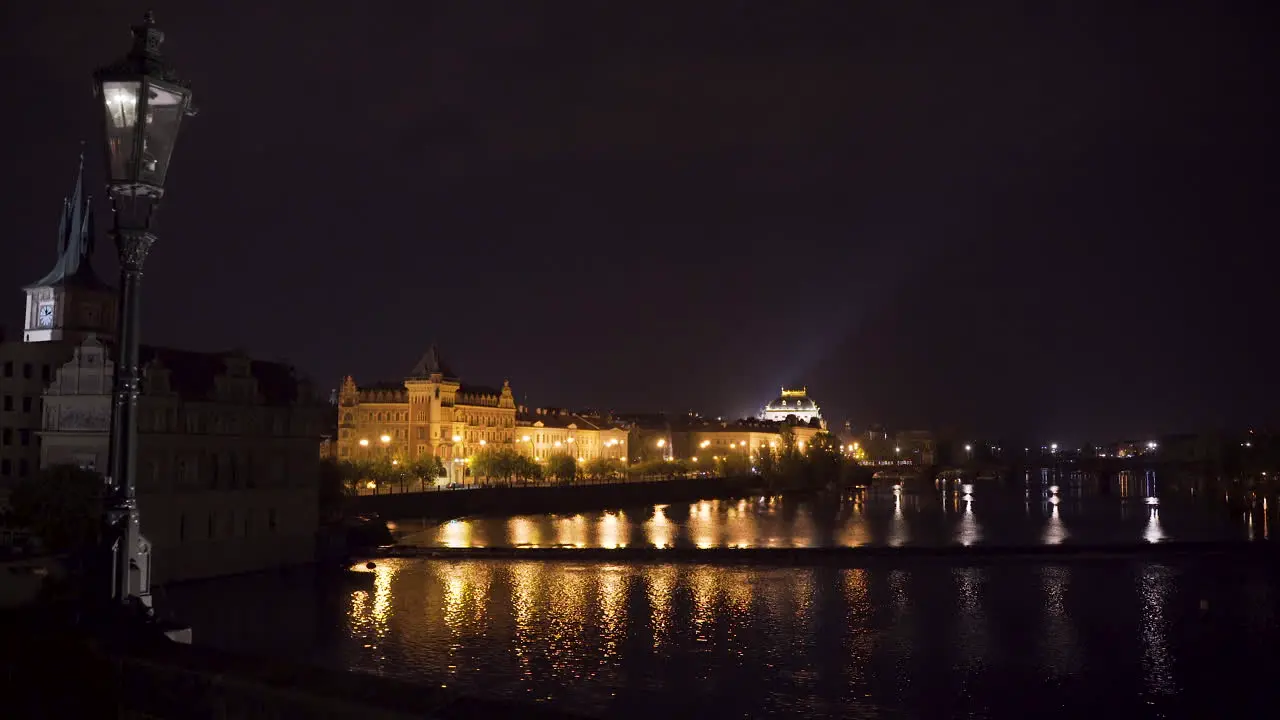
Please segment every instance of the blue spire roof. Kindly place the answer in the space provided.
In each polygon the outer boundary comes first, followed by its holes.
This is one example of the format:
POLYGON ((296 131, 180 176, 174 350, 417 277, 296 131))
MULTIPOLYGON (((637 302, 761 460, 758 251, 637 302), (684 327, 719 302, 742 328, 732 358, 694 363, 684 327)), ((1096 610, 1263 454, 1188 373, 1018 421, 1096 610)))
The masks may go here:
POLYGON ((92 197, 84 195, 83 180, 84 153, 82 149, 73 194, 64 200, 58 235, 58 258, 52 270, 35 283, 30 284, 28 288, 70 285, 100 289, 110 289, 96 275, 92 267, 93 237, 93 220, 92 197))

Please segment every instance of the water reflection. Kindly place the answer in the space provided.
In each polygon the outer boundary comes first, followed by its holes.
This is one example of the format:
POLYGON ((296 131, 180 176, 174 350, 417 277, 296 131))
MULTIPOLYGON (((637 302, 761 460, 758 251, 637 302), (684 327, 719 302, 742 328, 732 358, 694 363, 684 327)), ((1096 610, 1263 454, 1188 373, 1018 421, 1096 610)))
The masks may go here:
POLYGON ((380 563, 372 570, 359 565, 351 569, 359 575, 372 575, 372 592, 362 589, 352 591, 347 613, 347 623, 353 637, 361 641, 364 648, 371 651, 369 657, 378 665, 387 658, 382 643, 388 635, 393 608, 392 585, 400 562, 394 561, 380 563))
POLYGON ((1068 534, 1064 525, 1061 519, 1059 509, 1060 501, 1059 497, 1055 495, 1049 501, 1050 515, 1046 524, 1042 537, 1043 544, 1050 545, 1055 545, 1060 544, 1067 538, 1068 534))
POLYGON ((1269 692, 1271 667, 1258 661, 1275 643, 1280 576, 1258 564, 1191 561, 1057 564, 1015 563, 969 567, 940 563, 913 563, 910 570, 888 564, 852 569, 476 560, 455 561, 405 559, 385 562, 360 590, 274 575, 249 581, 233 578, 173 589, 170 606, 206 639, 232 650, 294 654, 302 661, 374 671, 414 682, 438 682, 473 695, 546 702, 590 717, 827 717, 854 706, 867 717, 996 716, 1080 716, 1082 683, 1104 683, 1108 708, 1125 717, 1149 717, 1148 700, 1168 705, 1190 698, 1269 692), (317 624, 317 614, 343 631, 300 647, 291 641, 317 624), (233 632, 242 617, 228 615, 226 608, 252 605, 264 621, 250 632, 233 632), (1212 599, 1212 611, 1195 611, 1199 597, 1212 599), (1181 587, 1205 593, 1180 597, 1181 587))
POLYGON ((653 516, 646 524, 646 530, 650 544, 661 549, 669 546, 671 542, 671 528, 665 515, 666 505, 656 505, 653 516))
POLYGON ((624 518, 621 513, 605 512, 600 520, 599 531, 599 546, 608 549, 626 547, 626 543, 621 534, 619 526, 625 520, 620 520, 620 516, 624 518))
POLYGON ((650 611, 650 629, 655 650, 670 636, 672 629, 671 611, 673 592, 676 580, 676 570, 670 566, 646 566, 643 573, 647 589, 647 595, 650 611))
POLYGON ((898 547, 906 544, 909 540, 909 531, 906 523, 902 505, 902 493, 899 489, 895 488, 893 496, 894 501, 893 516, 889 534, 888 544, 893 547, 898 547))
POLYGON ((1038 641, 1043 667, 1050 677, 1059 678, 1078 673, 1080 669, 1077 635, 1066 605, 1066 595, 1071 577, 1070 568, 1062 566, 1047 566, 1040 570, 1041 587, 1045 613, 1043 631, 1039 634, 1038 641))
POLYGON ((598 594, 598 602, 600 609, 601 656, 604 661, 614 662, 619 659, 621 641, 625 637, 626 621, 626 601, 629 575, 624 575, 622 568, 610 566, 600 568, 598 594))
POLYGON ((1172 584, 1169 569, 1153 564, 1142 571, 1139 582, 1139 594, 1142 600, 1143 613, 1141 623, 1143 646, 1143 666, 1145 686, 1148 692, 1155 695, 1172 695, 1176 689, 1173 673, 1173 663, 1169 647, 1168 624, 1165 614, 1170 599, 1172 584))
POLYGON ((983 664, 987 650, 986 623, 982 608, 982 588, 984 577, 981 568, 956 568, 952 572, 960 610, 957 628, 957 638, 954 645, 961 653, 960 668, 967 673, 979 670, 983 664))
POLYGON ((982 483, 916 490, 910 484, 898 489, 823 495, 767 496, 656 505, 565 515, 527 515, 505 518, 467 518, 441 523, 405 537, 403 543, 452 547, 628 547, 731 548, 845 546, 902 546, 1058 544, 1068 540, 1074 544, 1128 543, 1180 540, 1261 539, 1270 537, 1266 497, 1242 500, 1227 493, 1191 498, 1190 493, 1160 488, 1152 476, 1118 478, 1129 498, 1083 491, 1099 485, 1073 474, 1064 478, 1032 476, 1027 486, 1014 488, 982 483), (1219 509, 1224 502, 1235 510, 1226 514, 1219 509), (937 504, 927 494, 936 492, 937 504))
POLYGON ((1165 539, 1166 537, 1160 522, 1160 510, 1153 506, 1149 511, 1147 523, 1144 531, 1143 538, 1150 543, 1156 543, 1165 539))
POLYGON ((967 493, 964 498, 964 508, 957 534, 957 538, 962 545, 969 546, 982 540, 982 530, 973 510, 973 496, 967 493))

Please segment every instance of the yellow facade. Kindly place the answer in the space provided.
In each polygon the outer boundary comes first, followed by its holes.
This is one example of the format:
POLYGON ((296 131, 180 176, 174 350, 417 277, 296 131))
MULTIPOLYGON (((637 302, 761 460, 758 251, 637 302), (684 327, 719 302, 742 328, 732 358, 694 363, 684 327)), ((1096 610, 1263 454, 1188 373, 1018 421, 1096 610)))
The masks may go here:
POLYGON ((762 449, 780 447, 780 434, 751 429, 719 428, 721 429, 694 430, 689 433, 689 447, 687 451, 694 457, 707 458, 746 454, 749 458, 758 456, 762 449))
POLYGON ((530 417, 520 420, 517 427, 516 446, 521 453, 538 461, 544 461, 552 455, 566 454, 576 458, 581 462, 588 462, 601 457, 626 461, 628 456, 628 430, 609 426, 581 416, 544 411, 536 411, 530 417))
POLYGON ((510 386, 506 381, 500 390, 467 386, 449 375, 439 363, 433 349, 403 383, 358 386, 350 376, 345 379, 339 395, 337 452, 339 460, 372 460, 384 457, 407 460, 434 455, 447 463, 469 457, 485 447, 514 447, 516 435, 516 407, 510 386))

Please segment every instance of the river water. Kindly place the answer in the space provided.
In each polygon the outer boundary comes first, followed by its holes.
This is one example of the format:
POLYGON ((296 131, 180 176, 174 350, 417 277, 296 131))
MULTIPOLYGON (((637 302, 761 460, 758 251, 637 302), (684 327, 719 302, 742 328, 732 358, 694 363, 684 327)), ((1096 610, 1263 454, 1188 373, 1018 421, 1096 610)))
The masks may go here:
MULTIPOLYGON (((1101 711, 1131 717, 1230 716, 1272 706, 1280 627, 1280 568, 1252 558, 1190 557, 1171 559, 1013 561, 975 566, 940 560, 868 563, 865 567, 752 567, 708 564, 390 559, 346 585, 317 584, 308 572, 240 577, 176 586, 161 601, 195 627, 196 642, 446 687, 462 693, 525 699, 600 717, 766 717, 1077 716, 1101 711)), ((702 546, 1089 543, 1265 537, 1275 519, 1271 506, 1242 513, 1170 493, 1151 505, 1143 492, 1098 496, 1064 487, 1035 491, 926 491, 824 499, 760 498, 625 509, 581 515, 459 520, 406 530, 420 542, 439 545, 702 546)))

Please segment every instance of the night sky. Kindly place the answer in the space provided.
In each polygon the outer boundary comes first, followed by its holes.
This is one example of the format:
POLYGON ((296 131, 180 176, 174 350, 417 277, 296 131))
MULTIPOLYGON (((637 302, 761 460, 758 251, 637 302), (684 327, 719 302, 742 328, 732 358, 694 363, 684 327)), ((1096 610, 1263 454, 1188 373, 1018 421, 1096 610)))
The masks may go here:
MULTIPOLYGON (((1274 2, 648 2, 260 3, 155 2, 169 60, 192 82, 201 114, 183 127, 145 283, 144 341, 197 349, 241 347, 262 358, 288 358, 330 389, 348 372, 361 381, 401 378, 433 341, 466 382, 499 385, 505 376, 528 404, 745 415, 773 397, 781 384, 806 383, 831 421, 1073 440, 1278 422, 1277 405, 1277 116, 1274 2)), ((3 202, 10 225, 0 270, 3 324, 20 330, 23 286, 53 265, 59 205, 71 186, 80 140, 87 139, 97 196, 101 141, 89 84, 92 69, 123 54, 144 7, 122 2, 3 2, 0 27, 5 83, 3 202)), ((113 249, 99 240, 100 274, 114 278, 113 249)))

